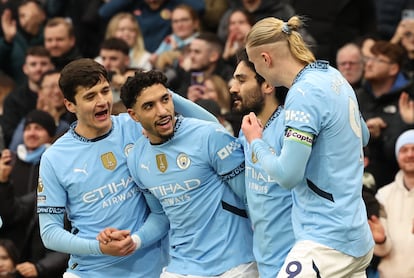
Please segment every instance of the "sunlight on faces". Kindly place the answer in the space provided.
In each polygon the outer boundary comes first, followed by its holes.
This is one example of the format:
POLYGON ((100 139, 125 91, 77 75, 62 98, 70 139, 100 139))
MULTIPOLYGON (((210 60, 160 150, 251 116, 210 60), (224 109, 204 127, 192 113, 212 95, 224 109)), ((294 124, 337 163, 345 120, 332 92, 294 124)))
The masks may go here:
POLYGON ((54 67, 49 57, 30 55, 28 55, 25 60, 25 64, 23 66, 23 71, 29 80, 37 84, 40 80, 43 74, 46 72, 50 70, 54 67))
POLYGON ((52 73, 54 74, 49 74, 44 77, 42 82, 41 85, 41 89, 39 92, 39 97, 46 98, 48 99, 53 106, 53 107, 58 109, 63 107, 64 105, 64 97, 62 91, 60 90, 58 82, 60 77, 60 73, 52 73))
POLYGON ((77 116, 78 122, 75 131, 79 134, 90 139, 104 135, 110 130, 112 123, 110 116, 112 111, 113 98, 110 86, 106 79, 102 77, 100 81, 95 85, 89 88, 79 87, 76 90, 75 98, 76 104, 65 99, 66 108, 77 116))
POLYGON ((40 125, 36 123, 30 123, 24 128, 23 137, 23 141, 25 145, 28 150, 33 150, 37 148, 46 143, 50 143, 51 139, 46 129, 40 125))
POLYGON ((362 59, 361 54, 359 50, 356 46, 348 46, 348 47, 339 51, 337 55, 337 68, 345 78, 350 84, 354 84, 358 82, 361 78, 363 74, 364 66, 362 59))
POLYGON ((257 113, 261 111, 262 107, 263 107, 264 97, 262 93, 261 88, 257 81, 255 77, 256 73, 251 70, 244 62, 240 62, 237 66, 233 76, 233 80, 231 84, 230 92, 233 96, 233 110, 244 113, 253 112, 257 113))
POLYGON ((60 57, 65 54, 69 52, 75 44, 75 37, 71 37, 68 30, 66 26, 62 24, 59 24, 55 26, 46 27, 44 31, 44 43, 45 47, 49 52, 52 57, 60 57))
POLYGON ((399 150, 397 159, 400 169, 407 173, 414 174, 414 144, 405 144, 399 150))
POLYGON ((364 78, 369 81, 373 81, 377 80, 378 81, 386 79, 392 78, 398 73, 399 67, 397 63, 391 63, 388 57, 384 55, 379 55, 375 56, 371 54, 371 56, 364 57, 365 61, 364 74, 364 78))
POLYGON ((125 54, 118 50, 106 49, 101 49, 100 51, 100 55, 102 59, 102 64, 108 72, 109 71, 117 71, 124 72, 129 65, 129 56, 125 54))
POLYGON ((138 31, 136 27, 136 23, 132 22, 130 18, 123 18, 122 20, 121 18, 117 27, 114 35, 116 38, 120 38, 124 40, 127 43, 130 48, 132 48, 136 42, 138 34, 138 31))
POLYGON ((171 20, 173 33, 177 36, 182 39, 185 39, 189 37, 195 33, 197 28, 198 28, 198 22, 193 20, 188 10, 179 8, 175 8, 177 9, 173 10, 171 20))
POLYGON ((194 70, 199 70, 201 71, 207 69, 213 63, 218 60, 219 56, 219 54, 212 50, 211 46, 205 41, 200 39, 195 38, 191 43, 190 46, 190 53, 189 53, 191 61, 191 69, 194 70))
POLYGON ((131 109, 128 109, 128 112, 135 121, 140 122, 143 128, 147 131, 147 135, 151 143, 156 144, 164 142, 173 136, 174 132, 175 119, 174 114, 174 107, 171 94, 168 91, 162 84, 155 84, 147 88, 145 88, 137 98, 135 103, 131 109))

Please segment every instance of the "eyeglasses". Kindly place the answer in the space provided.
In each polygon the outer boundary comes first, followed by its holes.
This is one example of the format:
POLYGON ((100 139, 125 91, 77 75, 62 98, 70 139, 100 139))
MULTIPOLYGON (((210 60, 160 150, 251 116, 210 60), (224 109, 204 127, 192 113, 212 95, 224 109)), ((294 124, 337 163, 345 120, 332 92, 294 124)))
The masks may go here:
POLYGON ((174 19, 170 22, 172 22, 172 24, 185 23, 186 23, 192 20, 191 18, 181 18, 179 19, 174 19))
POLYGON ((380 58, 374 57, 370 57, 366 56, 364 57, 363 58, 364 62, 366 63, 372 61, 370 62, 378 63, 393 64, 396 62, 388 61, 380 58))
POLYGON ((357 61, 346 61, 342 62, 338 62, 337 66, 338 65, 340 67, 350 66, 351 67, 361 64, 362 64, 362 60, 361 62, 357 61))

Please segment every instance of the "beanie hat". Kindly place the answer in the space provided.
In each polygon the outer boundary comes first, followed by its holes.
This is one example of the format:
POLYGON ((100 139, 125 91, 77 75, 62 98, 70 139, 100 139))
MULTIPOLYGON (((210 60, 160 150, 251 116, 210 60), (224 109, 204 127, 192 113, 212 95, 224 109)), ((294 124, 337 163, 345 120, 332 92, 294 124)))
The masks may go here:
POLYGON ((412 130, 408 130, 402 133, 398 138, 395 145, 395 154, 397 158, 398 156, 398 154, 401 147, 407 144, 414 144, 414 129, 410 129, 412 130))
POLYGON ((24 127, 26 128, 27 125, 31 123, 36 123, 43 127, 48 133, 52 138, 55 134, 57 128, 54 120, 52 116, 47 112, 40 110, 32 110, 32 111, 28 113, 25 119, 24 127))

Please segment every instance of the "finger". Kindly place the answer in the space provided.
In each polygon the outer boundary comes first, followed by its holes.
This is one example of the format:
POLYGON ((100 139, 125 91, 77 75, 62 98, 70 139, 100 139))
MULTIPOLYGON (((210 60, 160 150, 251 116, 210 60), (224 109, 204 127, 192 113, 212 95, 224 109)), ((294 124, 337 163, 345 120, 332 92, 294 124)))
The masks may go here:
POLYGON ((130 236, 130 231, 126 230, 122 230, 118 231, 111 233, 110 238, 114 240, 123 240, 129 236, 130 236))

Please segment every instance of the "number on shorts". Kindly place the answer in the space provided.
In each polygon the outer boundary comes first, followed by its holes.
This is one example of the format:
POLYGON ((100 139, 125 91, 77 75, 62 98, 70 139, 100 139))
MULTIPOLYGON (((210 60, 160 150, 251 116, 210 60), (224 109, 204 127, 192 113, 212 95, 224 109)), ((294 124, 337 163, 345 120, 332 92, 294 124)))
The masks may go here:
POLYGON ((297 276, 301 272, 302 268, 302 266, 300 262, 298 261, 290 261, 286 267, 286 273, 289 275, 288 278, 293 278, 297 276))

